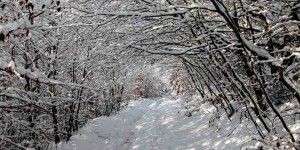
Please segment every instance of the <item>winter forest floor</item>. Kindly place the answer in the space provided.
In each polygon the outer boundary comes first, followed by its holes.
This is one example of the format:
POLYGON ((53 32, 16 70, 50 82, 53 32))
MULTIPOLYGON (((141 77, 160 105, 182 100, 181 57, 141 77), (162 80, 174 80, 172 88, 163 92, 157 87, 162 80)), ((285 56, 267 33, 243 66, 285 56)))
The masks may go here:
POLYGON ((239 115, 235 115, 230 122, 225 115, 221 115, 218 124, 209 123, 213 115, 213 107, 210 105, 204 105, 200 108, 199 115, 188 117, 182 113, 182 100, 169 97, 166 97, 155 100, 151 100, 147 99, 130 102, 128 106, 124 108, 119 112, 109 117, 100 117, 92 120, 76 134, 72 136, 70 142, 58 144, 57 150, 145 150, 196 150, 219 149, 223 150, 236 149, 245 149, 245 145, 250 145, 250 136, 246 133, 247 131, 243 125, 238 123, 240 120, 239 115))

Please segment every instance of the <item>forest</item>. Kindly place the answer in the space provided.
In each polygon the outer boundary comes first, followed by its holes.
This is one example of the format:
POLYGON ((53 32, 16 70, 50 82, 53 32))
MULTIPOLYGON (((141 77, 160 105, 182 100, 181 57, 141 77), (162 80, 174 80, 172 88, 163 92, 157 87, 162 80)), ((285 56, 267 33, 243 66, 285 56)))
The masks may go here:
POLYGON ((209 123, 217 122, 221 114, 225 114, 228 120, 239 114, 241 121, 254 125, 255 131, 250 133, 254 140, 271 149, 300 149, 300 39, 300 1, 296 0, 0 0, 0 149, 44 150, 49 149, 62 142, 66 142, 91 119, 102 116, 110 116, 128 105, 130 101, 145 98, 158 98, 164 95, 171 95, 184 99, 186 117, 192 117, 202 104, 212 105, 217 110, 209 123))

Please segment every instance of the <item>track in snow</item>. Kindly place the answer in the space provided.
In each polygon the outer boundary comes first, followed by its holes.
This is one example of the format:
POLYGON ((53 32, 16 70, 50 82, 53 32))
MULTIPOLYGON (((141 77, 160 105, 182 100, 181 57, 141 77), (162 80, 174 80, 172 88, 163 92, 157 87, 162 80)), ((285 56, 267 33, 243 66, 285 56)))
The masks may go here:
POLYGON ((203 115, 190 117, 183 116, 182 114, 178 113, 181 106, 181 101, 166 97, 158 100, 141 100, 132 102, 125 108, 116 114, 109 117, 101 117, 94 119, 81 129, 78 134, 72 136, 69 142, 58 145, 58 150, 178 150, 187 150, 226 149, 239 149, 242 144, 249 140, 242 127, 237 127, 234 120, 238 121, 239 117, 233 118, 233 122, 229 122, 225 117, 221 117, 222 129, 218 133, 214 127, 208 128, 208 121, 212 114, 208 111, 203 111, 203 115))

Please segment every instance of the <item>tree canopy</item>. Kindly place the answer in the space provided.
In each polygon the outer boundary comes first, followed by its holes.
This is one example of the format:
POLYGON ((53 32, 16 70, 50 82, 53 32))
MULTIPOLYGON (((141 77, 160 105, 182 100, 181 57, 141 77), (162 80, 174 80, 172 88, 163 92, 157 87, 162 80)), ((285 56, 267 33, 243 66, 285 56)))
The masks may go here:
POLYGON ((300 2, 296 0, 280 1, 252 0, 93 0, 0 0, 0 127, 0 149, 27 148, 46 149, 64 140, 68 141, 72 134, 85 124, 88 119, 104 115, 108 116, 122 107, 131 99, 157 97, 168 90, 177 95, 199 95, 216 107, 218 111, 226 113, 229 119, 238 113, 243 112, 250 123, 254 124, 256 128, 255 137, 270 146, 277 147, 288 145, 299 150, 299 143, 289 125, 294 125, 299 119, 299 111, 282 111, 278 108, 288 103, 295 103, 293 110, 299 109, 300 99, 299 73, 300 39, 300 2), (285 128, 285 133, 278 133, 275 128, 279 126, 285 128), (167 76, 168 83, 161 76, 167 76))

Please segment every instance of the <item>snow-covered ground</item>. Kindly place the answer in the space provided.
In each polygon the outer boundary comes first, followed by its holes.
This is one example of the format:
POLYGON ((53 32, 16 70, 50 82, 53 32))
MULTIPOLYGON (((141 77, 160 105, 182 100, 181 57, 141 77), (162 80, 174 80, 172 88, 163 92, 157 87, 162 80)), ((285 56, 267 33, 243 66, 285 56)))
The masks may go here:
POLYGON ((238 125, 239 115, 234 115, 238 117, 233 117, 231 122, 224 116, 221 115, 220 119, 217 124, 212 124, 209 128, 209 121, 213 115, 212 106, 208 105, 203 105, 197 116, 187 117, 180 113, 182 101, 180 100, 175 100, 169 97, 165 97, 158 100, 142 100, 131 102, 128 107, 125 108, 116 114, 109 117, 100 117, 92 120, 75 135, 71 139, 68 143, 62 143, 57 146, 58 150, 215 150, 213 149, 219 150, 240 149, 251 138, 245 133, 246 131, 242 125, 238 125), (222 127, 218 127, 218 124, 222 124, 222 127))

